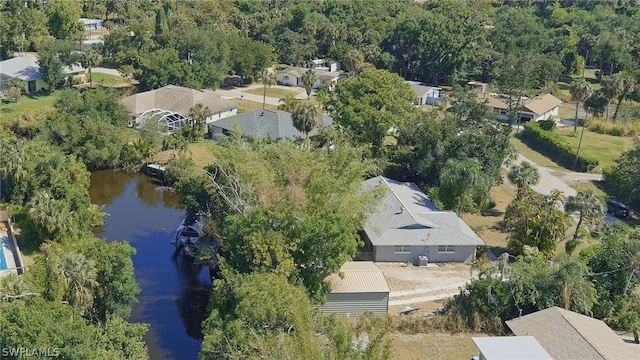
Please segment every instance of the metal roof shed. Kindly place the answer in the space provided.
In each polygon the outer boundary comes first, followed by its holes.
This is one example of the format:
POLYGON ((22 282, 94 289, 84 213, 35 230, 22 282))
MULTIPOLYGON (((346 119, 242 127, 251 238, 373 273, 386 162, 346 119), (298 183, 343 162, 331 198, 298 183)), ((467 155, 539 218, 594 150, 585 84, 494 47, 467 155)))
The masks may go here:
POLYGON ((386 316, 388 311, 389 292, 390 290, 383 273, 373 262, 366 262, 346 262, 341 268, 338 274, 332 274, 325 279, 326 282, 330 283, 331 291, 327 296, 327 302, 322 305, 318 308, 325 313, 336 313, 347 316, 358 316, 363 314, 368 311, 376 315, 386 316))

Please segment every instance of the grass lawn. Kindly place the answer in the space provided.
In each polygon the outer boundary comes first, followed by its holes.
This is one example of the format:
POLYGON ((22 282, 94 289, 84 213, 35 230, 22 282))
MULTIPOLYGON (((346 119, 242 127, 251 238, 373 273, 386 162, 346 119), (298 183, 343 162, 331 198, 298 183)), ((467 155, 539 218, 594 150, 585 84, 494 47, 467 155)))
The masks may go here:
MULTIPOLYGON (((93 82, 94 86, 99 85, 107 87, 112 87, 129 86, 132 84, 128 83, 123 77, 108 74, 98 73, 92 73, 93 82)), ((88 79, 88 73, 87 76, 87 81, 88 79)))
POLYGON ((560 164, 557 163, 550 158, 543 154, 531 148, 515 136, 511 136, 510 139, 511 144, 515 147, 517 151, 530 160, 538 165, 558 170, 565 171, 573 171, 570 169, 566 168, 560 164))
MULTIPOLYGON (((262 103, 246 100, 234 99, 232 100, 238 104, 238 113, 249 112, 262 109, 262 103)), ((274 111, 277 110, 277 106, 268 104, 266 104, 265 107, 266 110, 270 110, 274 111)))
POLYGON ((40 93, 32 95, 23 95, 20 99, 17 104, 15 104, 4 99, 0 108, 0 117, 13 116, 20 115, 29 111, 33 111, 33 112, 48 108, 52 108, 55 102, 61 94, 61 91, 56 91, 52 93, 40 93))
MULTIPOLYGON (((213 156, 210 151, 209 148, 212 143, 210 140, 204 140, 199 142, 189 144, 186 151, 186 156, 190 158, 194 161, 196 167, 196 171, 205 174, 204 167, 211 164, 213 161, 213 156)), ((163 164, 169 162, 173 157, 173 150, 166 150, 158 153, 153 156, 151 161, 157 163, 161 163, 163 164)), ((176 157, 180 155, 176 150, 176 157)))
MULTIPOLYGON (((581 75, 579 76, 576 75, 569 78, 565 78, 557 83, 558 87, 558 91, 556 95, 560 98, 565 101, 569 101, 571 99, 570 92, 570 83, 582 77, 581 75)), ((597 90, 601 88, 601 84, 597 79, 595 75, 596 69, 586 69, 584 75, 586 80, 590 85, 593 90, 597 90)))
MULTIPOLYGON (((285 97, 285 96, 290 94, 295 95, 299 92, 295 91, 278 87, 278 88, 271 87, 267 87, 266 94, 267 97, 271 97, 280 99, 285 97)), ((264 88, 254 88, 256 89, 251 89, 243 92, 256 95, 263 96, 264 92, 264 88)))
MULTIPOLYGON (((598 133, 585 129, 580 152, 593 157, 600 161, 599 170, 593 172, 601 172, 601 169, 614 165, 614 161, 619 158, 622 152, 626 151, 633 147, 633 138, 629 137, 620 137, 598 133)), ((581 128, 578 128, 578 133, 574 136, 573 128, 561 128, 554 130, 559 134, 563 135, 564 139, 577 148, 580 138, 581 128)))

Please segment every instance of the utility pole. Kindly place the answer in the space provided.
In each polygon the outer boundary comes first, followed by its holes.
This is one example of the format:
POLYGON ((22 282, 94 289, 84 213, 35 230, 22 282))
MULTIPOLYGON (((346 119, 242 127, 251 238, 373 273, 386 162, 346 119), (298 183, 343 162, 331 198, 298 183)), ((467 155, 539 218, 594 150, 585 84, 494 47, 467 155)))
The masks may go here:
POLYGON ((577 164, 580 151, 584 133, 586 125, 587 118, 588 118, 589 109, 588 107, 584 120, 580 138, 577 150, 576 155, 573 166, 574 170, 575 169, 577 164))

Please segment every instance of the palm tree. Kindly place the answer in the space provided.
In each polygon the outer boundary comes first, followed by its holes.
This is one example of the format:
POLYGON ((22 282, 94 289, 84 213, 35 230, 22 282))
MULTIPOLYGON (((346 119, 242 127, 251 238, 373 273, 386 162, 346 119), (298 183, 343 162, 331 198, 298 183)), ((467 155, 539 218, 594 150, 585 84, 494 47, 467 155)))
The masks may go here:
POLYGON ((55 259, 55 274, 62 282, 64 295, 63 298, 71 304, 75 309, 86 309, 92 305, 93 301, 93 292, 98 286, 95 262, 82 254, 74 252, 66 253, 55 259))
POLYGON ((300 103, 296 108, 292 114, 292 118, 294 127, 305 134, 305 137, 308 141, 309 134, 317 125, 317 120, 318 112, 316 107, 308 103, 300 103))
POLYGON ((0 278, 0 302, 2 299, 2 297, 9 296, 17 297, 30 291, 29 284, 23 279, 25 278, 14 273, 12 273, 7 276, 0 278))
POLYGON ((195 122, 195 127, 201 130, 201 132, 206 132, 206 119, 210 117, 212 113, 210 109, 202 104, 198 103, 189 110, 189 115, 195 122))
POLYGON ((618 99, 618 103, 613 117, 613 121, 616 121, 619 109, 624 99, 635 91, 636 82, 633 76, 629 74, 625 73, 619 73, 614 76, 617 83, 618 81, 617 87, 619 88, 618 99))
POLYGON ((309 99, 314 85, 318 79, 316 73, 312 70, 307 70, 302 76, 302 81, 305 87, 306 92, 309 99))
POLYGON ((87 68, 89 76, 90 86, 91 88, 93 84, 92 73, 92 69, 98 65, 101 61, 101 57, 99 53, 91 47, 87 51, 83 53, 81 59, 81 63, 83 67, 87 68))
POLYGON ((538 170, 529 163, 525 161, 519 166, 514 166, 510 171, 508 175, 508 180, 518 188, 518 192, 517 196, 520 197, 524 189, 530 186, 538 183, 540 176, 538 170))
POLYGON ((271 87, 277 83, 277 74, 274 72, 270 72, 266 69, 264 70, 263 71, 262 82, 264 86, 263 95, 263 110, 265 109, 266 103, 266 95, 267 87, 271 87))
POLYGON ((288 94, 283 98, 279 99, 279 103, 278 109, 281 110, 286 111, 292 114, 298 105, 298 101, 293 94, 288 94))
POLYGON ((580 102, 583 102, 590 97, 593 91, 591 87, 587 81, 583 79, 578 80, 574 81, 570 84, 570 91, 572 100, 576 101, 576 112, 574 124, 574 132, 578 131, 577 130, 578 118, 578 111, 580 102))
POLYGON ((483 173, 480 164, 474 159, 466 159, 462 160, 456 159, 449 159, 440 172, 440 188, 439 193, 446 206, 451 209, 455 209, 456 213, 460 215, 474 205, 474 200, 487 194, 482 194, 486 189, 489 183, 483 173))
POLYGON ((594 224, 600 221, 605 217, 607 208, 606 204, 597 196, 590 192, 578 192, 576 196, 572 196, 568 197, 564 206, 567 213, 575 212, 579 212, 579 219, 573 237, 574 241, 578 238, 579 230, 584 223, 589 224, 594 224))
POLYGON ((364 56, 359 50, 351 50, 345 55, 344 62, 346 67, 352 75, 357 76, 362 72, 365 61, 364 56))
POLYGON ((601 90, 603 95, 607 100, 606 118, 608 121, 609 113, 610 103, 612 99, 616 98, 620 95, 622 90, 620 86, 622 84, 614 77, 612 76, 602 77, 601 84, 601 90))

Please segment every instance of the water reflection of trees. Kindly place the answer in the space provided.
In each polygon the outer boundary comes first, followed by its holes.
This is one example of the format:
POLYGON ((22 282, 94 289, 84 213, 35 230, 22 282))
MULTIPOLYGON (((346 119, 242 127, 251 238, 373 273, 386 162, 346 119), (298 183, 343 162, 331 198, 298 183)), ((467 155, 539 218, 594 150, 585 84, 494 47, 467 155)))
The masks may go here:
POLYGON ((109 170, 93 172, 91 176, 90 194, 93 203, 100 205, 108 205, 114 202, 118 198, 122 196, 130 182, 136 180, 136 196, 147 206, 156 206, 160 204, 165 208, 173 208, 178 207, 178 198, 176 194, 167 190, 159 189, 152 179, 140 174, 135 174, 109 170))
POLYGON ((128 183, 132 180, 134 175, 110 170, 101 170, 92 172, 90 180, 90 186, 89 191, 92 202, 99 205, 108 205, 112 203, 123 194, 128 183))
POLYGON ((202 331, 201 324, 206 316, 206 310, 209 298, 211 284, 207 277, 201 278, 200 274, 202 271, 203 266, 199 264, 195 264, 193 258, 185 256, 176 252, 172 257, 172 261, 176 267, 182 289, 181 293, 176 301, 176 305, 181 318, 183 321, 188 336, 200 340, 202 339, 202 331))

